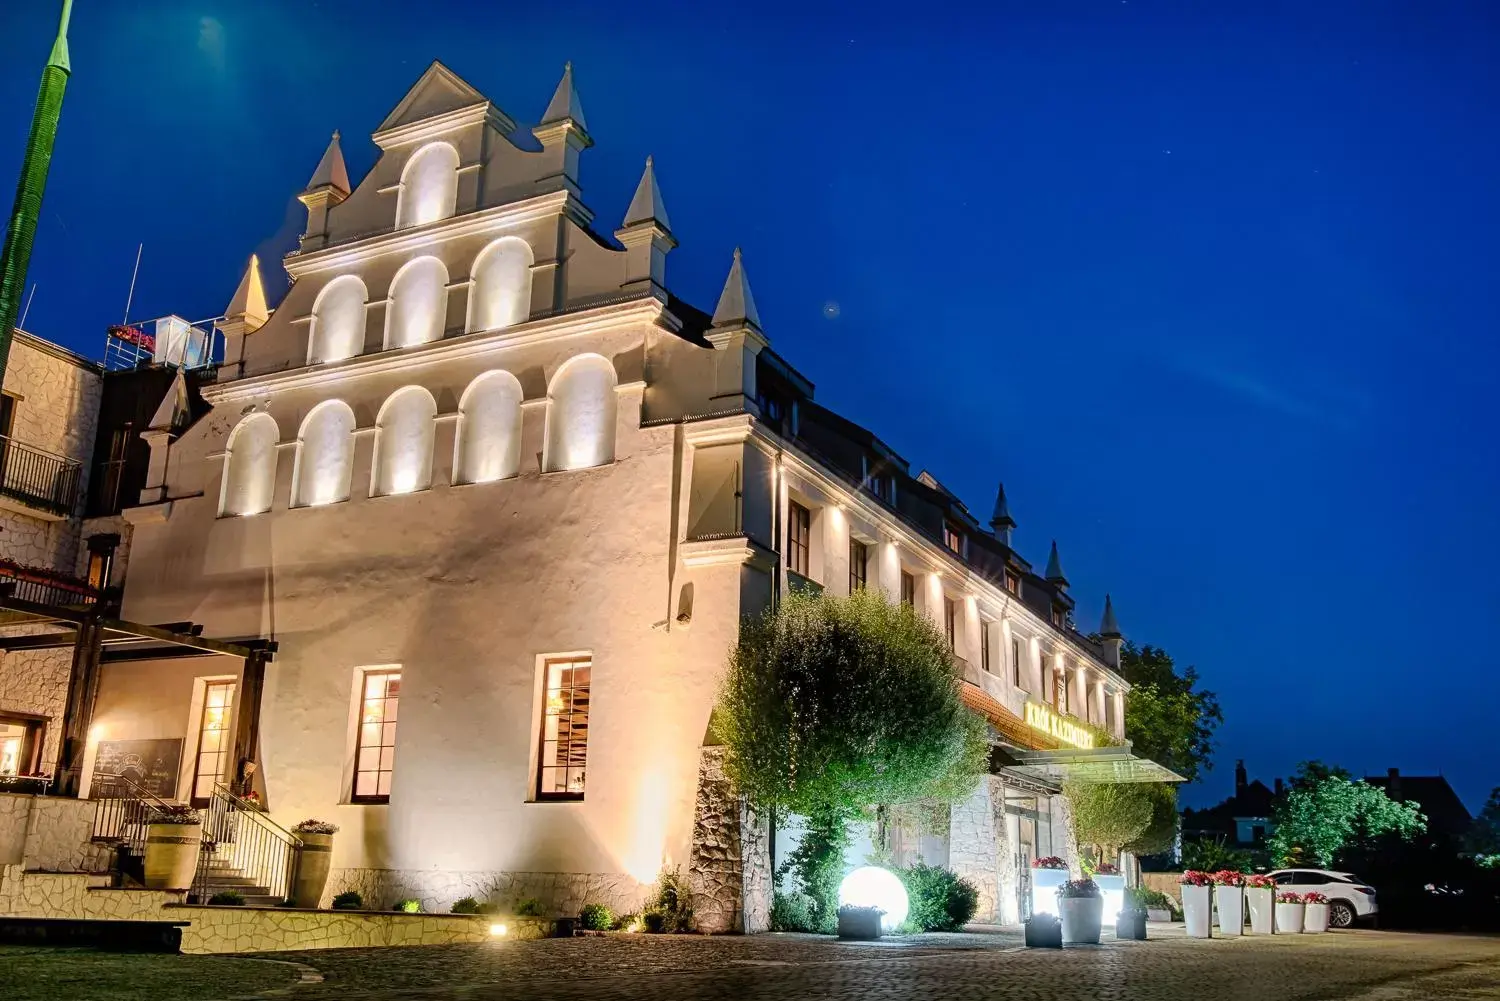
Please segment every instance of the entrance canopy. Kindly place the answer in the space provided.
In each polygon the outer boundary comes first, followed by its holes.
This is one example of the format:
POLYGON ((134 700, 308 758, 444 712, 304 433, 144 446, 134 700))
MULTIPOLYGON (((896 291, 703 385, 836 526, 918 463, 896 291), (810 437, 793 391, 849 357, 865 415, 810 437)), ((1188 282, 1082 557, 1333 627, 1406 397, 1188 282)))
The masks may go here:
POLYGON ((1153 761, 1133 755, 1128 744, 1091 749, 1019 750, 1010 753, 1015 760, 1014 769, 1025 774, 1062 780, 1107 783, 1185 782, 1184 777, 1153 761))

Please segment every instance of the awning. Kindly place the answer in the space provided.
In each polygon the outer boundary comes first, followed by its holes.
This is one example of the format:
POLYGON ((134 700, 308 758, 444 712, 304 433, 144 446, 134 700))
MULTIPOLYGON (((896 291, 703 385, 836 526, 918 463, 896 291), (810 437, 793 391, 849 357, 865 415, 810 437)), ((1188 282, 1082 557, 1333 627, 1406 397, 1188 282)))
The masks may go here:
POLYGON ((1128 745, 1090 749, 1017 750, 1011 753, 1016 762, 1011 767, 1017 771, 1044 779, 1108 783, 1177 783, 1187 781, 1184 777, 1151 760, 1133 755, 1128 745))

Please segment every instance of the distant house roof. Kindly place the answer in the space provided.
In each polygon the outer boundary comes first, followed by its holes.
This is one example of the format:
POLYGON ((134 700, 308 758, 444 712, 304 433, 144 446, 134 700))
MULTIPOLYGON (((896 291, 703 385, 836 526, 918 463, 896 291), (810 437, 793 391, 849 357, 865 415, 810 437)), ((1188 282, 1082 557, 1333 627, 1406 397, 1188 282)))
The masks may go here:
POLYGON ((1416 805, 1426 816, 1430 833, 1456 838, 1465 834, 1472 823, 1472 816, 1444 777, 1440 776, 1404 776, 1396 769, 1391 769, 1386 776, 1365 777, 1364 781, 1383 789, 1391 799, 1416 805))

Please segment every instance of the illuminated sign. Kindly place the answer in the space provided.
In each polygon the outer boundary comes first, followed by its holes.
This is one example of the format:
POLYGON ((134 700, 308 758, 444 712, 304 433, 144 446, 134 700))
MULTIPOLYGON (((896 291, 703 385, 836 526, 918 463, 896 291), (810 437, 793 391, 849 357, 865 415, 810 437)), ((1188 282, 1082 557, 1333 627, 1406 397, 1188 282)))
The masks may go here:
POLYGON ((1045 705, 1027 701, 1025 705, 1025 720, 1029 726, 1062 742, 1083 749, 1093 749, 1095 741, 1094 734, 1088 729, 1061 716, 1045 705))

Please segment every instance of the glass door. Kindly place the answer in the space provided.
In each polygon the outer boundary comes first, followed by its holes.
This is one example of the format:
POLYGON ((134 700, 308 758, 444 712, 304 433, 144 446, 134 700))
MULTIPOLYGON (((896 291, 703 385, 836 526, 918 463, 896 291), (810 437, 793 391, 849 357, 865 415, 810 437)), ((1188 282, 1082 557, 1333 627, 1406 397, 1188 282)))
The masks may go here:
POLYGON ((212 795, 214 784, 223 780, 227 760, 231 752, 229 741, 234 689, 234 681, 206 682, 200 718, 193 782, 191 792, 191 804, 196 807, 207 806, 212 795))

